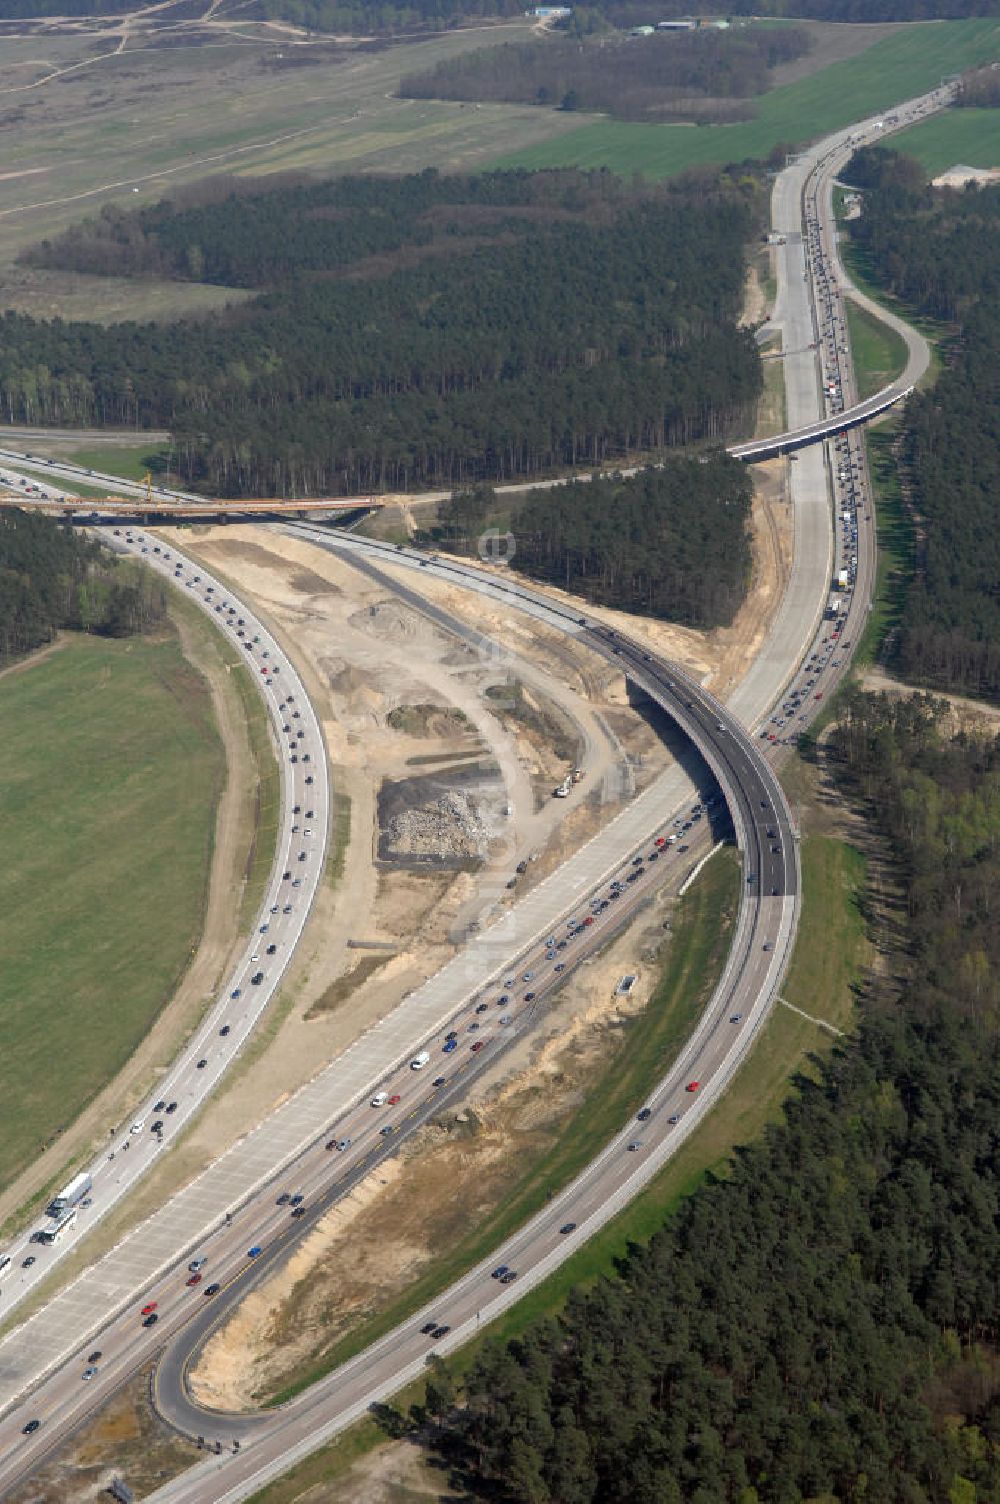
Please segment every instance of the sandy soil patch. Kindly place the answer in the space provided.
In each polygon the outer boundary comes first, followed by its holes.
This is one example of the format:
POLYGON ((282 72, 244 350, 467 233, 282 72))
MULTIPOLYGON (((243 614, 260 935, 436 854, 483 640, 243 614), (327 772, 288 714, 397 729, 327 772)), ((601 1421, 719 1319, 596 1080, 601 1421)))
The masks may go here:
POLYGON ((522 1172, 524 1156, 542 1151, 564 1121, 580 1106, 584 1082, 616 1046, 621 1022, 647 1005, 665 921, 674 901, 662 893, 605 952, 575 975, 538 1030, 519 1042, 506 1059, 472 1085, 466 1099, 446 1109, 317 1226, 286 1266, 242 1304, 235 1316, 211 1339, 191 1379, 194 1392, 206 1403, 227 1408, 251 1408, 408 1285, 430 1261, 448 1250, 473 1222, 493 1211, 522 1172), (394 1230, 391 1238, 358 1237, 358 1220, 394 1230), (627 997, 616 996, 615 985, 625 970, 638 973, 639 981, 627 997))
POLYGON ((1000 707, 970 698, 936 691, 926 691, 896 678, 883 669, 869 669, 864 673, 861 683, 864 690, 875 693, 883 693, 899 698, 927 692, 932 694, 934 698, 946 701, 950 708, 948 730, 950 736, 965 732, 981 733, 985 731, 994 734, 1000 722, 1000 707))
POLYGON ((109 1497, 105 1491, 116 1477, 124 1479, 136 1492, 137 1497, 144 1497, 194 1462, 200 1456, 196 1448, 159 1423, 148 1403, 149 1373, 143 1373, 108 1401, 81 1433, 59 1449, 54 1459, 46 1463, 24 1487, 6 1496, 7 1504, 90 1504, 109 1497))

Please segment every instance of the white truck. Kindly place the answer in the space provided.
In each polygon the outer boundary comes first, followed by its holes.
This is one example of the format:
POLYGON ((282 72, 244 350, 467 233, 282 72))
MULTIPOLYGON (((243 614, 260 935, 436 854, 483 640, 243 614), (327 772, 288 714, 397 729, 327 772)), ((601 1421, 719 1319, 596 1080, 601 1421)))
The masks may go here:
POLYGON ((81 1172, 74 1177, 53 1199, 47 1209, 47 1215, 56 1218, 60 1217, 66 1211, 75 1206, 89 1194, 92 1189, 92 1178, 89 1173, 81 1172))

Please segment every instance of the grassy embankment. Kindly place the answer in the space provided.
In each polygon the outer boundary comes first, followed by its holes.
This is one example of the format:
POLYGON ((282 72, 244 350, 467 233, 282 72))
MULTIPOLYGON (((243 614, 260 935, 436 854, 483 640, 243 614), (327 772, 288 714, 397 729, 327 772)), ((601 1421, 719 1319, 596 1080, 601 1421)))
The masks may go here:
POLYGON ((899 334, 868 311, 847 298, 846 305, 853 363, 859 396, 863 399, 892 382, 905 368, 907 355, 905 342, 899 334))
POLYGON ((152 473, 154 481, 159 482, 159 476, 166 470, 169 459, 169 449, 152 445, 148 441, 129 445, 111 445, 74 450, 66 456, 68 461, 100 473, 119 476, 127 481, 142 482, 148 471, 152 473))
POLYGON ((730 851, 711 862, 678 909, 664 975, 648 1007, 623 1030, 628 1047, 614 1052, 599 1080, 592 1080, 586 1100, 558 1130, 550 1145, 525 1167, 523 1177, 509 1189, 500 1208, 479 1223, 469 1237, 436 1260, 413 1285, 371 1321, 351 1332, 319 1361, 290 1376, 279 1400, 299 1391, 392 1326, 475 1263, 542 1206, 548 1194, 568 1182, 639 1107, 648 1089, 663 1073, 690 1032, 724 962, 739 889, 738 867, 730 851))
POLYGON ((117 642, 72 635, 50 656, 0 680, 0 785, 4 807, 4 861, 0 874, 0 930, 4 959, 0 1004, 4 1041, 0 1069, 5 1129, 0 1145, 0 1180, 7 1182, 72 1120, 130 1056, 173 991, 199 940, 213 842, 214 810, 226 772, 206 682, 185 660, 172 629, 152 638, 117 642))
MULTIPOLYGON (((611 1275, 630 1243, 646 1241, 708 1173, 724 1174, 733 1148, 757 1136, 766 1124, 777 1119, 793 1073, 809 1069, 809 1055, 829 1045, 831 1036, 801 1016, 778 1005, 754 1051, 721 1103, 682 1151, 621 1214, 543 1284, 448 1363, 457 1373, 468 1368, 482 1340, 514 1336, 536 1318, 559 1311, 570 1290, 611 1275)), ((804 907, 798 942, 783 994, 789 1002, 841 1029, 849 1027, 852 1015, 851 986, 866 964, 868 950, 859 904, 864 878, 864 859, 843 841, 816 835, 803 842, 804 907)), ((689 896, 694 902, 675 924, 675 943, 660 987, 677 1007, 692 963, 703 964, 706 948, 719 958, 725 947, 712 947, 710 934, 730 890, 725 864, 712 862, 689 896)), ((310 1497, 312 1487, 342 1478, 356 1462, 385 1442, 386 1434, 374 1420, 365 1419, 254 1497, 253 1504, 296 1504, 310 1497)), ((395 1400, 402 1409, 422 1395, 422 1385, 413 1385, 395 1400)))
POLYGON ((499 158, 499 165, 607 167, 621 173, 640 172, 652 178, 666 178, 687 168, 766 157, 778 143, 802 144, 937 86, 943 76, 995 58, 1000 52, 1000 28, 994 18, 908 26, 857 56, 772 91, 755 101, 757 116, 748 122, 725 126, 644 125, 605 120, 589 123, 563 136, 499 158))

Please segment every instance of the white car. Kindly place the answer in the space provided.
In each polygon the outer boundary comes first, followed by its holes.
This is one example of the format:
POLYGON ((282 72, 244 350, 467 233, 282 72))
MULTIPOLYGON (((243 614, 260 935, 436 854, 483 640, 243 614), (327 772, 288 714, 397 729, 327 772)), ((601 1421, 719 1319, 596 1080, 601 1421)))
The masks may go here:
POLYGON ((141 1118, 134 1122, 131 1126, 130 1132, 133 1134, 141 1133, 144 1127, 145 1119, 141 1118))
POLYGON ((384 1091, 378 1091, 370 1100, 370 1105, 374 1108, 380 1107, 386 1104, 388 1100, 388 1092, 384 1091))

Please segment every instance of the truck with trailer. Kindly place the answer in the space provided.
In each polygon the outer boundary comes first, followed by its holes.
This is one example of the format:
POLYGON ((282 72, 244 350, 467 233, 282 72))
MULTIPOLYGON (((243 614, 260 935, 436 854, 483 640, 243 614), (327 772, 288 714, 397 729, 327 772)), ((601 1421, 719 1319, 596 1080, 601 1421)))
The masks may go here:
POLYGON ((58 1219, 68 1210, 78 1205, 92 1190, 92 1178, 89 1173, 80 1172, 54 1197, 47 1209, 47 1215, 58 1219))

